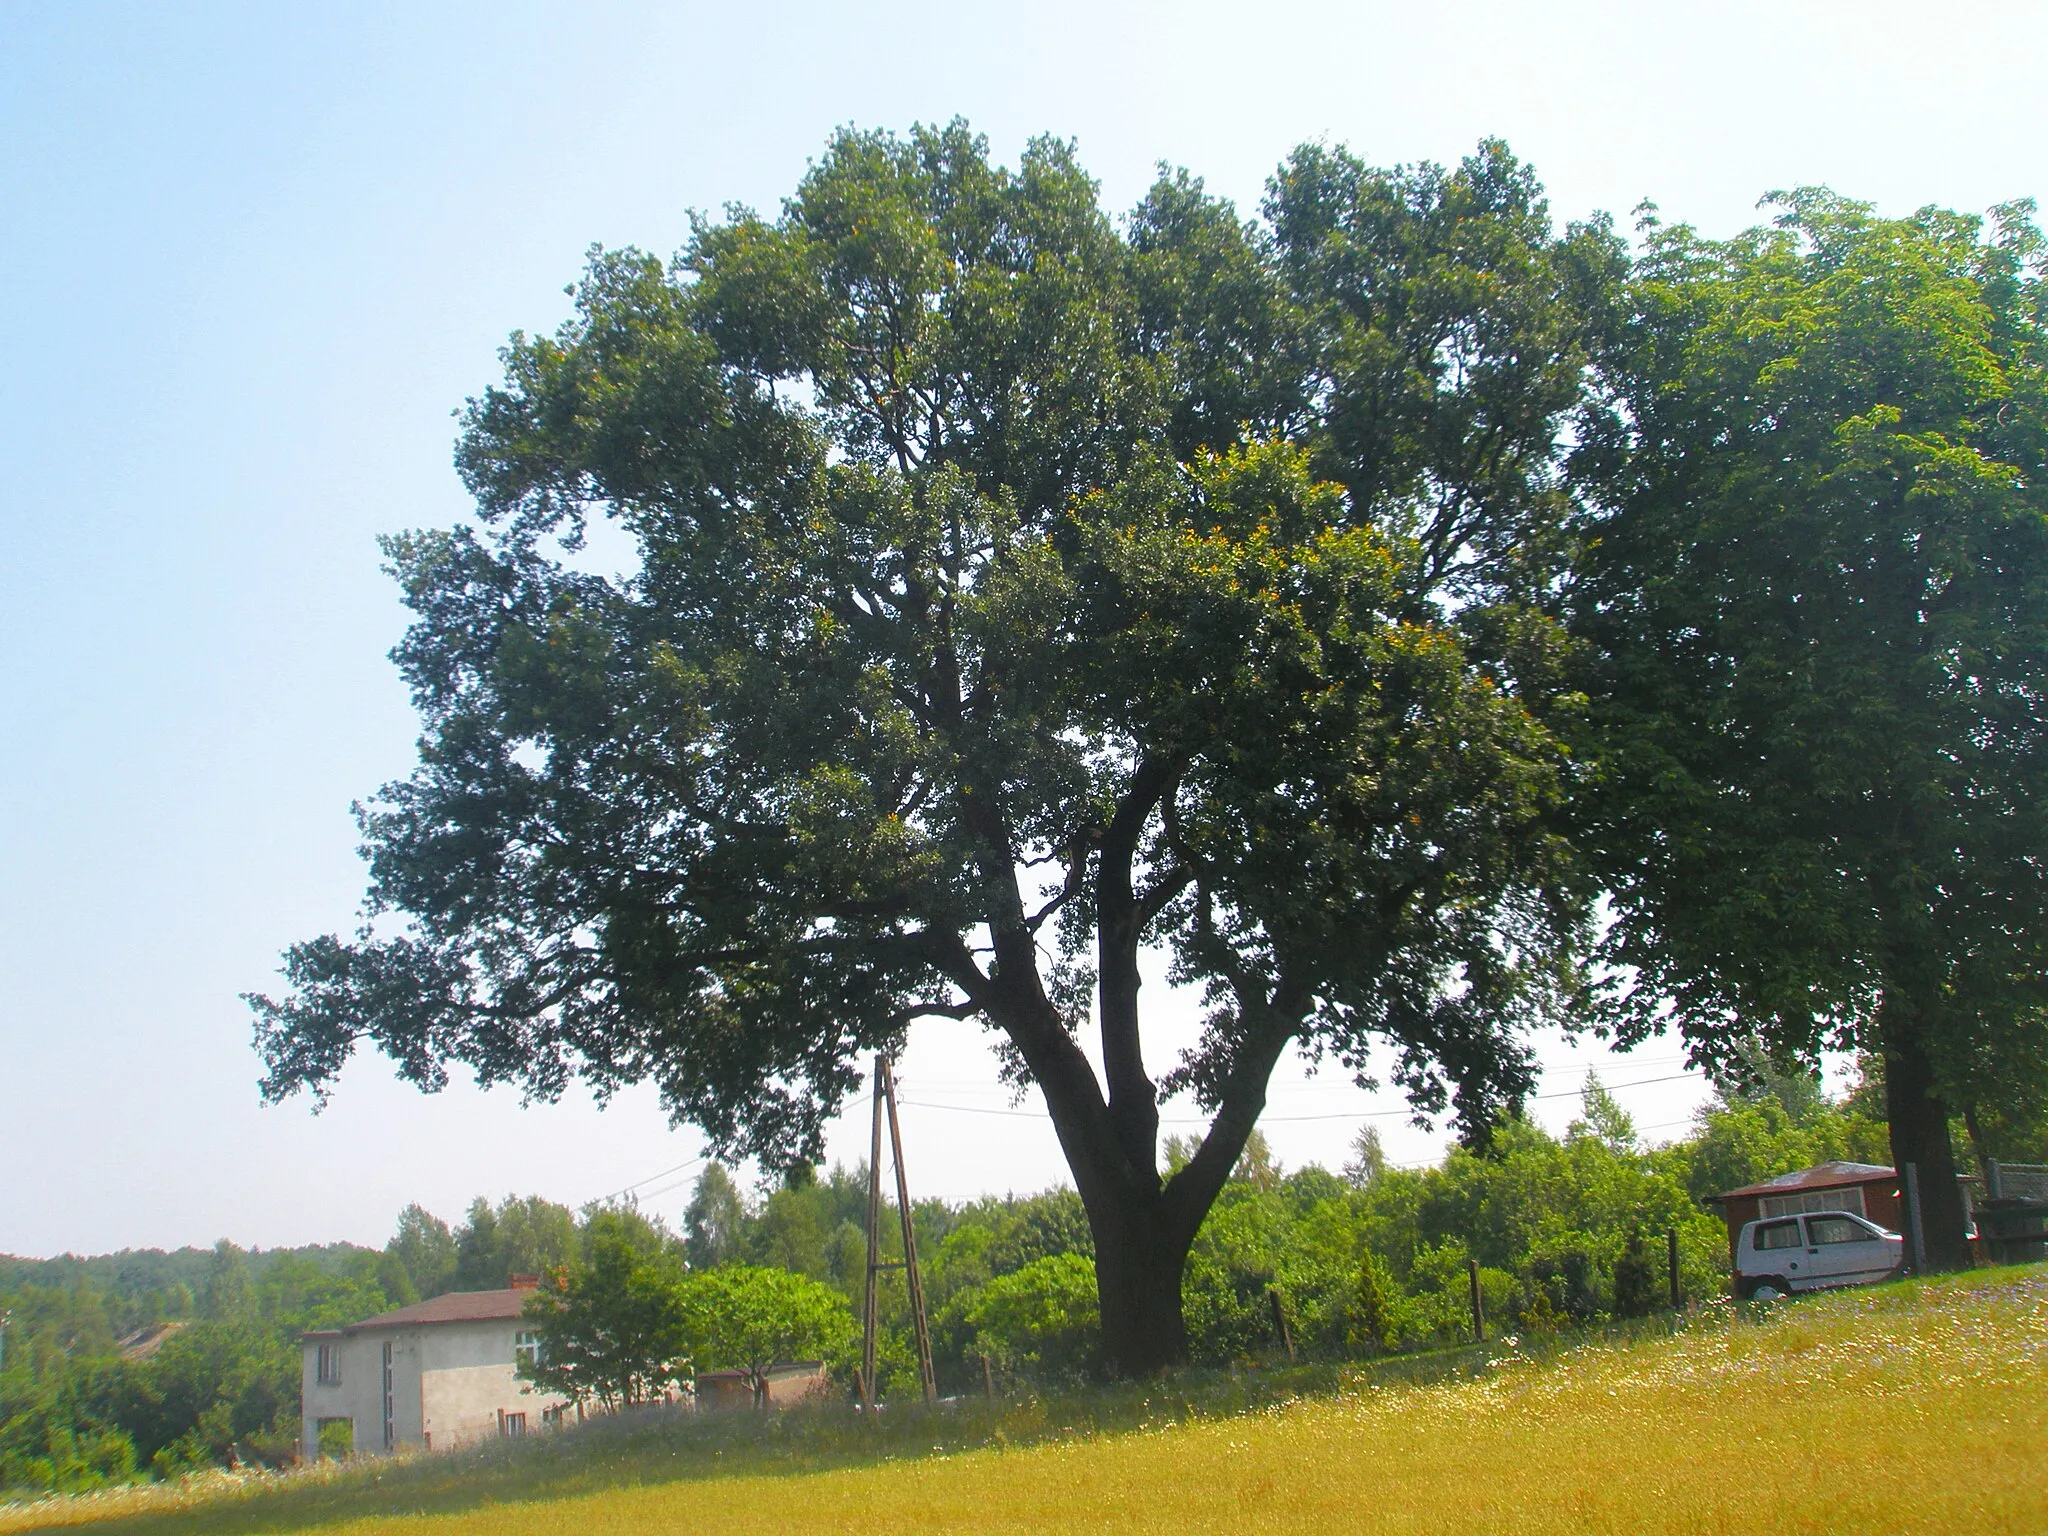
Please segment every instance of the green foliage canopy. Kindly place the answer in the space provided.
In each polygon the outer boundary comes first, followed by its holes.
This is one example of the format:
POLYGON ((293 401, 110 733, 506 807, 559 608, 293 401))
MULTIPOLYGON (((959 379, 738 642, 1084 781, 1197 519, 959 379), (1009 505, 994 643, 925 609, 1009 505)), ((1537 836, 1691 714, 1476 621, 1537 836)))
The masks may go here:
POLYGON ((1363 1075, 1377 1049, 1426 1111, 1455 1105, 1474 1135, 1526 1091, 1532 1067, 1517 1033, 1543 1006, 1583 913, 1551 822, 1564 758, 1542 717, 1556 685, 1557 633, 1539 613, 1562 548, 1561 447, 1622 266, 1604 226, 1554 233, 1533 175, 1494 143, 1457 166, 1375 171, 1339 150, 1303 149, 1275 174, 1261 229, 1181 175, 1165 175, 1118 233, 1067 145, 1041 139, 1008 171, 960 124, 906 136, 842 132, 772 221, 742 209, 699 229, 673 267, 635 252, 597 253, 558 335, 513 338, 503 383, 469 408, 459 458, 485 527, 403 535, 387 546, 416 621, 397 654, 426 723, 419 770, 364 812, 373 916, 403 922, 295 946, 284 999, 254 998, 270 1095, 325 1089, 364 1038, 429 1088, 455 1063, 550 1096, 579 1073, 602 1090, 645 1080, 722 1146, 783 1163, 812 1157, 869 1052, 894 1048, 917 1017, 981 1020, 1044 1094, 1092 1220, 1109 1357, 1132 1370, 1180 1357, 1182 1260, 1261 1111, 1270 1068, 1292 1040, 1363 1075), (1137 953, 1155 941, 1210 1002, 1204 1037, 1160 1084, 1142 1059, 1137 953), (1188 1088, 1216 1117, 1199 1151, 1163 1178, 1156 1150, 1159 1088, 1188 1088), (598 517, 634 540, 635 568, 609 580, 576 555, 598 517), (1103 1077, 1075 1038, 1094 1005, 1103 1077))
POLYGON ((1635 288, 1636 322, 1605 368, 1617 411, 1611 436, 1590 435, 1587 461, 1613 455, 1573 588, 1573 626, 1590 647, 1582 833, 1616 899, 1607 953, 1627 982, 1619 998, 1626 1040, 1677 1023, 1703 1062, 1727 1065, 1756 1036, 1787 1059, 1847 1046, 1883 1053, 1895 1160, 1918 1163, 1936 1260, 1967 1260, 1946 1129, 1952 1112, 1981 1101, 2039 1106, 2048 1083, 2048 399, 2048 289, 2030 206, 2012 205, 1985 221, 1933 210, 1891 221, 1822 190, 1780 196, 1774 224, 1721 243, 1650 220, 1635 288))
POLYGON ((1037 1259, 984 1285, 975 1294, 965 1316, 980 1348, 994 1363, 1055 1374, 1085 1371, 1099 1357, 1100 1341, 1094 1263, 1079 1253, 1063 1253, 1037 1259))
POLYGON ((684 1301, 685 1272, 681 1260, 656 1232, 629 1212, 595 1212, 585 1226, 580 1263, 556 1272, 555 1283, 537 1290, 526 1303, 526 1316, 539 1336, 539 1354, 519 1361, 521 1375, 572 1398, 616 1408, 657 1401, 689 1377, 694 1319, 684 1301))
POLYGON ((845 1297, 824 1284, 786 1270, 735 1264, 691 1275, 683 1286, 683 1300, 698 1369, 744 1372, 759 1400, 766 1391, 768 1368, 779 1363, 810 1360, 844 1363, 855 1343, 854 1315, 845 1297))

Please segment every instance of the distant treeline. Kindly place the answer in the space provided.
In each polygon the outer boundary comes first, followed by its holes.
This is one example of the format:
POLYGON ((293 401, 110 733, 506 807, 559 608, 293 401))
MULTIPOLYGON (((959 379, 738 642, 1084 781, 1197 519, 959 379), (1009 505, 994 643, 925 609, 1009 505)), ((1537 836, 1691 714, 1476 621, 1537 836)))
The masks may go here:
MULTIPOLYGON (((1646 1147, 1616 1095, 1589 1081, 1579 1117, 1561 1138, 1522 1120, 1502 1125, 1484 1154, 1458 1148, 1429 1169, 1390 1167, 1367 1130, 1346 1169, 1282 1169, 1255 1138, 1194 1247, 1183 1291, 1194 1359, 1224 1366, 1275 1350, 1272 1293, 1277 1293, 1298 1353, 1333 1360, 1457 1341, 1467 1330, 1467 1258, 1478 1259, 1489 1312, 1516 1329, 1559 1329, 1653 1308, 1664 1296, 1664 1232, 1679 1232, 1682 1289, 1695 1299, 1724 1287, 1725 1233, 1703 1196, 1827 1158, 1885 1161, 1882 1085, 1868 1078, 1840 1101, 1829 1101, 1812 1078, 1759 1067, 1749 1087, 1727 1086, 1681 1141, 1646 1147)), ((298 1332, 349 1323, 450 1290, 498 1288, 514 1273, 574 1272, 585 1262, 591 1216, 539 1198, 478 1199, 454 1227, 414 1204, 381 1251, 344 1243, 246 1253, 235 1246, 0 1262, 0 1309, 12 1314, 0 1367, 0 1489, 76 1489, 211 1464, 288 1459, 298 1436, 298 1332)), ((1083 1376, 1094 1368, 1097 1343, 1092 1245, 1078 1196, 1063 1188, 1022 1198, 917 1202, 914 1216, 943 1390, 978 1389, 986 1366, 1005 1380, 1083 1376)), ((866 1169, 799 1170, 770 1191, 749 1193, 715 1163, 706 1168, 675 1228, 644 1212, 676 1257, 696 1270, 743 1263, 803 1273, 857 1303, 865 1264, 866 1169)), ((884 1290, 884 1391, 913 1379, 907 1310, 899 1280, 884 1290)), ((2003 1127, 2005 1156, 2039 1155, 2040 1129, 2003 1127)), ((898 1247, 894 1217, 884 1223, 885 1251, 898 1247)))

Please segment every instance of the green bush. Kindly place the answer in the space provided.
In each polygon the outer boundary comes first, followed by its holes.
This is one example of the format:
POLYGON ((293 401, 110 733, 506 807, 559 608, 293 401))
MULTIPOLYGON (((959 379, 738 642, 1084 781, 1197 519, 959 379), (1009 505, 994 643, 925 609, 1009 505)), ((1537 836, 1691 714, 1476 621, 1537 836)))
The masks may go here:
POLYGON ((1010 1274, 996 1278, 980 1289, 966 1314, 981 1349, 1004 1367, 1074 1375, 1093 1368, 1099 1349, 1099 1316, 1094 1261, 1078 1254, 1066 1253, 1036 1259, 1010 1274))

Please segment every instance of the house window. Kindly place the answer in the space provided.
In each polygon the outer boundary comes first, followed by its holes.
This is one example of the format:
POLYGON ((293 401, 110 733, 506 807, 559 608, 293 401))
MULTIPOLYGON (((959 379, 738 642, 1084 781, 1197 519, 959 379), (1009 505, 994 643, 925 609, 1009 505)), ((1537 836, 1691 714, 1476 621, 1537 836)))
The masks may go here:
POLYGON ((321 1385, 340 1385, 342 1381, 342 1369, 341 1346, 337 1343, 323 1343, 317 1346, 316 1371, 316 1382, 321 1385))
POLYGON ((530 1370, 539 1365, 542 1357, 542 1348, 539 1334, 535 1331, 518 1331, 514 1337, 515 1363, 523 1366, 530 1370))
POLYGON ((552 1426, 559 1425, 563 1422, 565 1410, 564 1406, 558 1405, 553 1407, 544 1408, 541 1415, 543 1425, 552 1426))
POLYGON ((1867 1217, 1863 1190, 1859 1185, 1845 1188, 1783 1196, 1764 1196, 1759 1199, 1759 1216, 1768 1218, 1814 1212, 1841 1211, 1867 1217))
POLYGON ((395 1378, 393 1344, 386 1341, 382 1347, 383 1446, 387 1451, 395 1447, 395 1378))
POLYGON ((523 1437, 526 1432, 526 1413, 514 1413, 500 1412, 501 1435, 505 1437, 523 1437))

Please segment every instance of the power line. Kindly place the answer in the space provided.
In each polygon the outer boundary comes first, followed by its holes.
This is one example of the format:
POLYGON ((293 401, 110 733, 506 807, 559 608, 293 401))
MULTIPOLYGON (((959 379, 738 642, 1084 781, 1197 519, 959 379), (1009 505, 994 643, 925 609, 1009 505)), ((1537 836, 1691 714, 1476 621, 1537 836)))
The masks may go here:
MULTIPOLYGON (((603 1204, 633 1192, 654 1181, 690 1169, 707 1160, 706 1155, 701 1153, 691 1159, 629 1184, 590 1203, 603 1204)), ((648 1198, 679 1185, 669 1185, 664 1190, 651 1192, 648 1198)))
POLYGON ((689 1179, 685 1178, 662 1186, 657 1189, 633 1196, 637 1200, 652 1200, 660 1196, 681 1188, 690 1183, 689 1179))
MULTIPOLYGON (((1000 1086, 985 1079, 930 1079, 899 1074, 899 1087, 913 1086, 944 1091, 963 1090, 992 1092, 1003 1091, 1000 1086)), ((1354 1091, 1356 1085, 1349 1083, 1311 1082, 1279 1084, 1270 1090, 1273 1094, 1346 1092, 1354 1091)), ((1668 1066, 1688 1060, 1683 1052, 1653 1057, 1632 1057, 1617 1061, 1619 1065, 1639 1068, 1668 1066)), ((1601 1067, 1600 1061, 1574 1060, 1538 1061, 1539 1075, 1568 1071, 1582 1067, 1597 1070, 1601 1067)))
MULTIPOLYGON (((1374 1111, 1346 1111, 1288 1115, 1261 1115, 1261 1123, 1289 1123, 1330 1120, 1355 1120, 1404 1117, 1413 1114, 1413 1109, 1389 1109, 1374 1111)), ((1016 1118, 1049 1119, 1049 1113, 1042 1110, 1009 1109, 902 1099, 904 1105, 938 1110, 1016 1118)), ((1695 1071, 1602 1086, 1609 1093, 1703 1077, 1703 1073, 1695 1071)), ((1161 1125, 1201 1125, 1211 1123, 1207 1117, 1161 1117, 1161 1125)), ((1531 1096, 1531 1102, 1579 1097, 1585 1090, 1575 1089, 1531 1096)))
MULTIPOLYGON (((1611 1092, 1632 1088, 1705 1077, 1705 1073, 1695 1070, 1662 1077, 1636 1080, 1629 1083, 1601 1085, 1604 1091, 1611 1092)), ((1552 1100, 1562 1098, 1579 1097, 1586 1091, 1582 1088, 1574 1090, 1566 1090, 1531 1096, 1532 1100, 1552 1100)))

